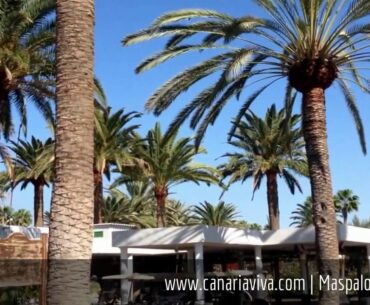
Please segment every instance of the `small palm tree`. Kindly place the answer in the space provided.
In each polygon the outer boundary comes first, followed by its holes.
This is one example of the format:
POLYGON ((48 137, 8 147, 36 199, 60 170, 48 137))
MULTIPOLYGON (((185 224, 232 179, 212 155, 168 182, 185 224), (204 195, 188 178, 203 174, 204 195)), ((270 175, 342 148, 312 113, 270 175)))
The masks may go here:
POLYGON ((205 200, 203 203, 200 203, 200 206, 194 206, 192 210, 195 221, 202 224, 216 226, 229 226, 236 225, 239 215, 236 208, 233 204, 228 204, 222 201, 215 205, 213 205, 205 200))
POLYGON ((10 149, 14 154, 13 160, 14 170, 14 179, 11 187, 15 187, 19 184, 21 184, 21 189, 25 189, 30 182, 34 187, 34 226, 43 226, 43 195, 44 187, 48 185, 52 178, 54 159, 54 144, 52 139, 50 138, 43 142, 40 140, 33 137, 29 142, 20 140, 19 143, 13 142, 11 147, 10 145, 10 149))
POLYGON ((266 177, 267 187, 267 195, 270 229, 275 230, 280 227, 279 220, 278 184, 277 177, 283 177, 293 195, 296 187, 301 192, 301 187, 294 175, 307 175, 307 166, 301 129, 297 126, 300 121, 300 116, 296 115, 290 116, 289 112, 283 109, 277 112, 275 105, 268 109, 264 118, 260 118, 252 112, 246 113, 240 122, 234 122, 234 131, 231 135, 232 139, 228 142, 240 151, 226 154, 228 162, 219 167, 223 174, 223 178, 229 178, 228 186, 233 183, 241 181, 242 183, 249 178, 253 178, 253 193, 259 188, 264 177, 266 177))
POLYGON ((0 26, 0 121, 0 130, 7 139, 12 130, 13 122, 11 113, 14 106, 21 116, 21 125, 25 128, 27 124, 26 102, 32 102, 48 120, 52 120, 52 112, 51 101, 54 97, 55 59, 55 19, 52 15, 55 11, 55 0, 24 0, 14 1, 0 0, 0 7, 1 11, 0 26))
POLYGON ((13 212, 11 208, 8 206, 0 206, 0 223, 6 225, 8 225, 11 221, 13 212))
POLYGON ((261 225, 256 223, 251 223, 253 224, 248 224, 248 228, 252 230, 262 231, 260 230, 262 230, 262 226, 261 225))
POLYGON ((151 227, 155 227, 155 219, 153 211, 154 200, 153 195, 153 187, 151 184, 140 182, 128 182, 126 185, 127 194, 117 189, 112 189, 110 192, 110 196, 106 197, 104 201, 103 212, 103 222, 113 222, 131 224, 141 228, 151 227))
POLYGON ((166 203, 166 222, 167 226, 180 226, 192 224, 192 218, 191 220, 190 210, 185 204, 180 201, 176 200, 168 199, 166 203))
POLYGON ((366 228, 370 228, 370 218, 366 219, 360 219, 356 214, 353 218, 352 223, 353 226, 363 227, 366 228))
POLYGON ((334 201, 337 211, 341 213, 343 220, 344 225, 347 225, 348 219, 348 214, 354 211, 358 211, 358 207, 360 203, 359 198, 358 196, 353 194, 353 191, 348 189, 343 189, 345 190, 339 190, 334 196, 334 201))
POLYGON ((161 131, 160 125, 158 122, 153 129, 148 132, 144 140, 137 140, 138 144, 134 147, 133 156, 143 161, 146 165, 145 167, 134 164, 123 168, 122 176, 116 180, 115 185, 122 184, 128 180, 135 181, 148 181, 153 184, 154 191, 154 195, 157 205, 157 223, 158 227, 162 227, 166 225, 165 216, 166 215, 165 208, 166 201, 170 188, 178 184, 186 182, 193 182, 197 184, 201 182, 209 184, 214 183, 218 183, 218 171, 212 167, 202 164, 194 163, 192 158, 201 153, 206 153, 203 148, 196 150, 195 146, 191 144, 192 138, 186 138, 176 139, 176 133, 166 138, 161 131))
POLYGON ((140 125, 130 125, 132 119, 140 117, 140 114, 136 112, 129 112, 125 113, 123 109, 116 111, 118 112, 111 113, 111 109, 109 107, 105 112, 96 108, 95 115, 95 119, 94 170, 94 182, 95 186, 94 199, 94 223, 101 223, 103 199, 103 174, 110 180, 111 165, 116 165, 120 171, 121 170, 122 164, 130 162, 130 156, 129 149, 132 144, 132 132, 140 125))
POLYGON ((2 206, 4 207, 0 207, 0 224, 7 225, 11 225, 28 226, 30 225, 32 221, 31 214, 28 210, 22 209, 21 209, 14 211, 11 207, 7 206, 2 206))
POLYGON ((291 213, 291 217, 290 218, 292 221, 290 225, 291 226, 302 227, 306 227, 312 224, 313 224, 312 202, 312 201, 311 197, 307 197, 303 204, 297 204, 297 206, 295 210, 291 213))
POLYGON ((51 217, 50 212, 51 211, 45 211, 43 217, 43 225, 45 226, 49 226, 51 217))
POLYGON ((20 209, 12 213, 12 220, 10 223, 10 225, 27 226, 28 226, 32 223, 32 219, 30 211, 24 209, 20 209))

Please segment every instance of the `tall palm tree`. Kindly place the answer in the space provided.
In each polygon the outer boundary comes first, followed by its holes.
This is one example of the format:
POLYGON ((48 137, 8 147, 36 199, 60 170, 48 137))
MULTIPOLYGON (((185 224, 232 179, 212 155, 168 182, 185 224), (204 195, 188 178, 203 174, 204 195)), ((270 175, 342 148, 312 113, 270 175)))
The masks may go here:
POLYGON ((55 80, 55 21, 53 17, 55 10, 55 0, 22 0, 14 1, 0 0, 1 13, 0 24, 0 131, 7 139, 13 128, 12 107, 16 107, 21 119, 21 125, 24 129, 27 124, 27 103, 32 102, 48 120, 52 120, 52 108, 50 103, 54 96, 55 80))
POLYGON ((176 138, 177 134, 175 133, 168 137, 164 136, 161 131, 160 124, 156 123, 155 127, 147 133, 146 139, 141 140, 137 140, 138 144, 134 146, 133 156, 145 162, 145 166, 138 165, 134 166, 123 167, 122 177, 118 178, 114 184, 117 185, 128 180, 149 181, 153 184, 154 191, 154 195, 157 205, 157 223, 158 227, 162 227, 166 226, 165 216, 166 214, 165 209, 166 199, 169 193, 169 189, 175 185, 185 182, 193 182, 197 184, 201 182, 209 184, 218 182, 218 171, 212 167, 202 164, 192 162, 194 157, 201 153, 206 153, 201 147, 198 151, 191 143, 192 139, 187 137, 178 139, 176 138))
POLYGON ((47 304, 52 305, 89 304, 89 287, 93 216, 94 184, 93 178, 94 144, 94 106, 92 102, 94 97, 93 65, 94 57, 94 1, 56 0, 57 29, 57 83, 56 97, 55 174, 49 233, 47 304))
POLYGON ((348 189, 343 189, 345 190, 339 190, 334 196, 334 202, 338 212, 340 212, 342 217, 343 217, 343 224, 347 226, 348 220, 348 214, 354 211, 358 211, 358 207, 360 203, 358 195, 354 195, 352 190, 348 189))
MULTIPOLYGON (((336 83, 343 94, 346 103, 355 121, 363 151, 366 152, 364 132, 354 95, 351 90, 350 85, 356 86, 369 93, 367 78, 358 71, 358 65, 367 63, 370 58, 369 27, 364 18, 370 15, 370 2, 365 0, 352 1, 332 0, 292 1, 278 0, 274 1, 262 0, 253 0, 265 14, 263 17, 251 16, 235 17, 214 11, 198 9, 187 9, 168 13, 156 19, 150 27, 125 38, 123 43, 127 45, 159 37, 170 36, 165 50, 148 58, 135 71, 142 72, 179 55, 193 51, 221 49, 222 53, 210 52, 212 57, 182 72, 167 82, 152 95, 146 106, 158 115, 170 105, 180 94, 199 81, 211 75, 218 77, 216 82, 204 90, 179 113, 172 125, 173 130, 191 116, 191 127, 197 127, 197 143, 199 143, 209 125, 215 121, 227 102, 235 97, 240 98, 242 91, 257 83, 261 85, 241 105, 237 117, 238 121, 261 93, 279 80, 287 80, 288 90, 295 89, 302 94, 302 102, 303 130, 308 158, 320 275, 338 275, 338 245, 335 214, 327 142, 325 95, 326 90, 336 83)), ((320 304, 338 304, 339 293, 334 291, 324 291, 320 297, 320 304)))
POLYGON ((122 164, 126 163, 130 161, 130 155, 129 151, 132 141, 132 132, 140 125, 130 125, 132 119, 140 117, 140 114, 136 112, 129 112, 125 113, 123 109, 116 111, 118 112, 111 113, 111 109, 108 108, 105 112, 98 109, 95 111, 94 162, 94 183, 95 187, 94 196, 94 223, 98 223, 101 222, 103 201, 103 173, 110 180, 110 169, 111 165, 116 165, 120 171, 122 164))
POLYGON ((300 121, 300 116, 296 115, 291 116, 288 112, 283 109, 277 112, 275 104, 268 109, 264 118, 259 117, 251 111, 245 114, 240 121, 234 123, 234 130, 231 135, 232 139, 228 142, 239 151, 226 154, 228 161, 220 166, 224 178, 230 177, 228 185, 239 181, 243 182, 249 178, 253 178, 253 193, 259 188, 264 177, 266 177, 268 210, 270 229, 275 230, 280 228, 279 213, 278 186, 278 176, 283 177, 293 195, 296 187, 301 192, 301 187, 293 174, 303 175, 307 174, 307 166, 301 129, 297 126, 300 121))
POLYGON ((291 217, 290 218, 292 221, 290 225, 291 226, 302 227, 306 227, 312 224, 313 224, 312 202, 312 201, 311 197, 307 197, 304 203, 298 204, 297 205, 296 209, 291 213, 291 217))
POLYGON ((14 154, 13 160, 14 176, 12 179, 12 188, 16 187, 19 184, 21 184, 21 190, 27 187, 30 182, 34 188, 34 226, 43 226, 43 212, 44 201, 43 199, 44 187, 48 185, 52 178, 53 167, 54 163, 54 144, 52 139, 50 138, 44 142, 34 137, 33 136, 29 142, 21 140, 18 142, 12 142, 10 149, 14 154))
POLYGON ((236 225, 239 215, 236 208, 233 204, 228 204, 222 201, 215 205, 213 205, 206 201, 197 206, 194 206, 192 210, 193 214, 193 218, 194 218, 196 222, 203 224, 215 226, 227 226, 236 225))

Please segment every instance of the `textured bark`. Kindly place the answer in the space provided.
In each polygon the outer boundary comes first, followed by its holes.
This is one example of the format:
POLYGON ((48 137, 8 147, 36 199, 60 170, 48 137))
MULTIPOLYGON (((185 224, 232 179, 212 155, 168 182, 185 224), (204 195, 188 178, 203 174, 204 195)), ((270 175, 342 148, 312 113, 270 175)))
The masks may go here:
POLYGON ((270 171, 269 170, 266 174, 267 178, 267 193, 268 201, 269 221, 269 225, 271 230, 276 230, 280 228, 279 215, 278 191, 277 184, 277 176, 276 172, 270 171))
POLYGON ((157 227, 164 227, 166 226, 166 222, 165 215, 166 217, 165 205, 168 192, 167 188, 164 186, 156 186, 154 191, 157 203, 157 227))
POLYGON ((102 217, 103 199, 103 181, 102 174, 94 168, 94 224, 103 222, 102 221, 102 217))
POLYGON ((49 305, 69 305, 73 304, 86 305, 90 304, 89 295, 90 261, 91 257, 94 189, 93 174, 92 170, 93 166, 94 146, 93 138, 94 126, 93 85, 93 46, 94 0, 57 0, 57 50, 56 131, 55 164, 55 182, 51 212, 48 277, 47 301, 49 305))
MULTIPOLYGON (((313 216, 315 228, 319 271, 320 275, 325 276, 338 277, 339 271, 338 257, 339 253, 336 226, 336 217, 335 208, 333 200, 331 178, 329 166, 329 160, 327 142, 326 120, 325 113, 325 101, 324 90, 321 88, 314 88, 303 93, 302 113, 303 117, 302 127, 306 146, 310 178, 313 207, 313 216)), ((335 305, 339 304, 339 295, 338 291, 322 291, 320 297, 319 305, 335 305)))
POLYGON ((43 226, 43 211, 44 207, 43 196, 44 182, 39 180, 35 182, 34 187, 34 226, 39 227, 43 226))

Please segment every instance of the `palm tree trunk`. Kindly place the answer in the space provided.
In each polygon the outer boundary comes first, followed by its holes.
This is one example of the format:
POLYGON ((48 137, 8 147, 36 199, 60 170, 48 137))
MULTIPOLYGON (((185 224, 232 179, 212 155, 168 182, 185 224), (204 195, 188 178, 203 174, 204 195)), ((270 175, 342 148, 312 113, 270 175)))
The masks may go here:
POLYGON ((93 139, 94 127, 93 84, 93 52, 94 0, 57 0, 57 54, 56 127, 55 168, 55 182, 51 212, 52 218, 50 224, 47 299, 48 305, 69 305, 73 304, 86 305, 90 304, 89 291, 90 266, 92 239, 94 189, 93 174, 94 143, 93 139))
POLYGON ((165 215, 166 214, 165 207, 166 200, 168 193, 167 188, 164 186, 157 186, 154 191, 157 203, 157 227, 164 227, 166 226, 166 222, 165 215))
POLYGON ((280 225, 279 220, 279 210, 278 195, 277 180, 277 176, 276 172, 272 171, 268 171, 266 174, 267 178, 267 193, 268 201, 269 221, 269 225, 271 230, 275 230, 279 229, 280 225))
POLYGON ((44 207, 43 196, 44 183, 41 181, 37 181, 34 185, 34 226, 39 227, 43 226, 43 211, 44 207))
POLYGON ((94 168, 94 224, 103 222, 102 221, 102 217, 103 199, 103 180, 102 175, 99 171, 94 168))
POLYGON ((348 212, 345 208, 342 213, 343 215, 343 221, 344 225, 347 225, 348 223, 348 212))
MULTIPOLYGON (((327 142, 325 103, 324 89, 320 88, 315 88, 303 93, 302 111, 303 119, 302 124, 308 162, 310 178, 313 207, 313 216, 315 228, 319 272, 321 276, 331 276, 338 279, 339 273, 339 266, 338 262, 339 254, 336 226, 336 215, 332 192, 331 176, 329 166, 329 161, 327 142)), ((319 305, 335 305, 339 304, 339 293, 336 291, 321 291, 319 305)))

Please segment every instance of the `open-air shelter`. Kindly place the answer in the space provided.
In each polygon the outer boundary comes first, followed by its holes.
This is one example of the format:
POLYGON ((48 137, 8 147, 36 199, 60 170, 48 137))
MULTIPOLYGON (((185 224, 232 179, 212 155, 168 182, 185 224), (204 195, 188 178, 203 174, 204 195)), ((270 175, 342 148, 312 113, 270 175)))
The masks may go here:
MULTIPOLYGON (((112 246, 120 248, 121 264, 121 274, 127 277, 135 272, 133 268, 134 249, 157 249, 179 251, 186 254, 189 261, 189 272, 193 271, 197 280, 201 285, 205 275, 204 265, 207 260, 203 260, 207 254, 222 251, 250 253, 253 257, 254 261, 255 274, 262 274, 264 269, 264 260, 271 253, 277 257, 282 253, 298 257, 301 262, 301 277, 307 279, 307 266, 305 262, 308 255, 314 255, 315 247, 315 231, 313 226, 302 228, 289 228, 285 229, 260 231, 216 226, 197 225, 191 226, 147 229, 112 232, 112 246)), ((363 259, 367 260, 367 268, 370 275, 370 229, 338 224, 337 231, 341 252, 345 253, 344 249, 362 249, 363 259)), ((129 285, 127 280, 122 280, 121 289, 122 304, 126 304, 129 300, 129 285)), ((203 305, 205 297, 204 291, 199 285, 196 294, 196 302, 203 305)))

